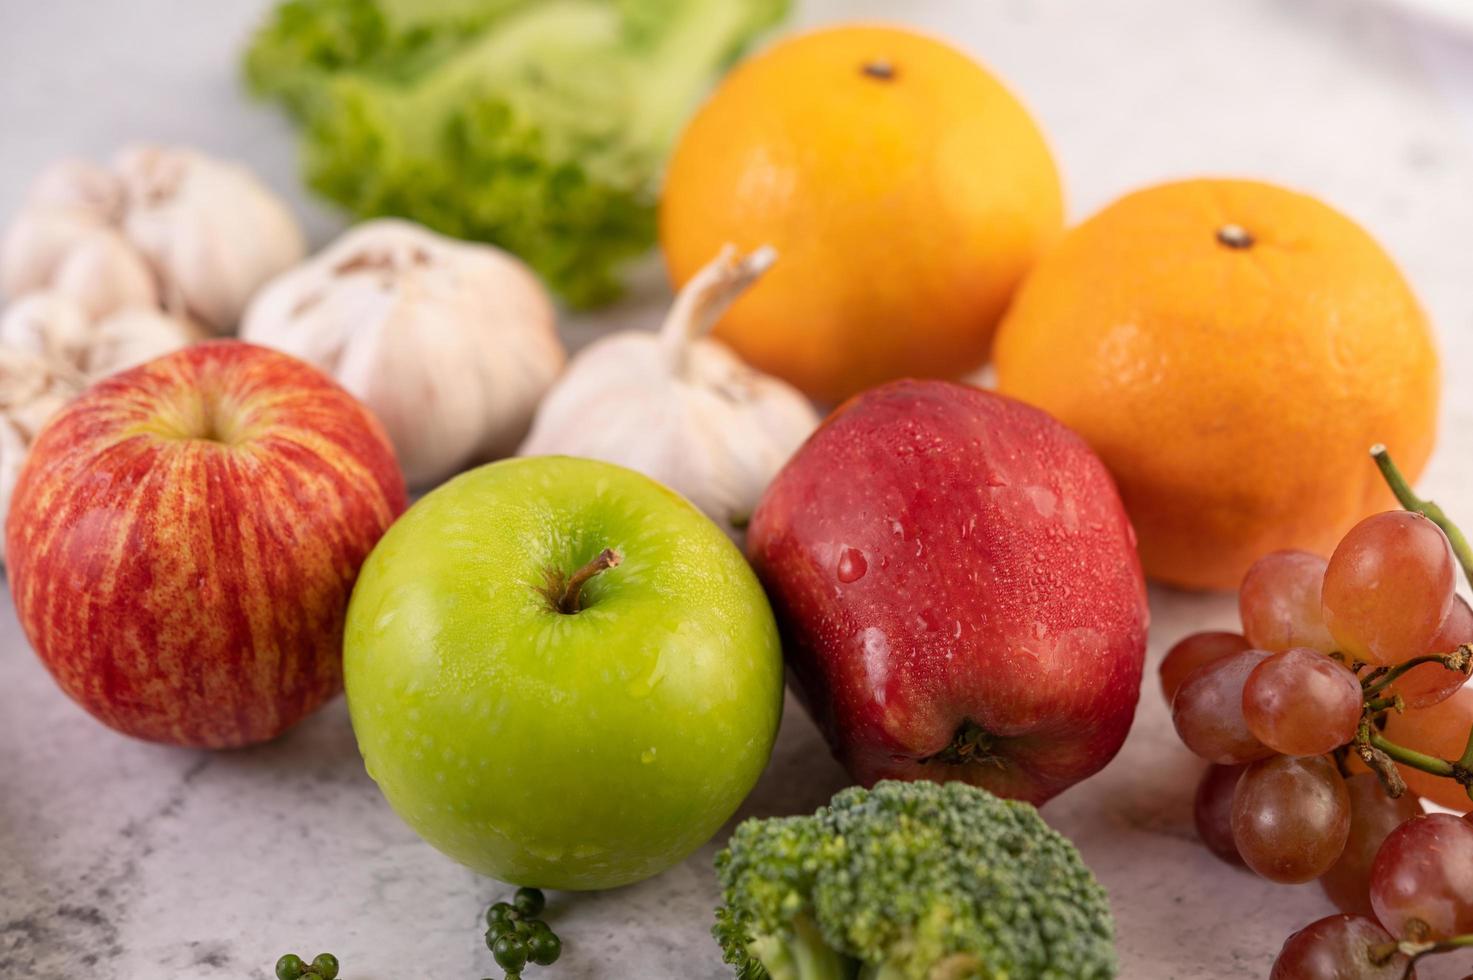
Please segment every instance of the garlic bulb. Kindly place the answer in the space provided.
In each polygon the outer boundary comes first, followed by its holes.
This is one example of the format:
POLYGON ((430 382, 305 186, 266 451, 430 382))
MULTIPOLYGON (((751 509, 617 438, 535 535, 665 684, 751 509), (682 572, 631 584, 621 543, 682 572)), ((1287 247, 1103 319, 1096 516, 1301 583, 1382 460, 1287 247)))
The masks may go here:
POLYGON ((122 224, 130 241, 154 264, 168 296, 177 296, 184 309, 217 334, 233 330, 255 290, 272 277, 299 262, 306 252, 301 230, 286 205, 244 167, 186 149, 143 145, 124 149, 114 165, 122 180, 126 202, 122 224))
MULTIPOLYGON (((31 445, 43 425, 84 386, 83 380, 65 368, 37 354, 0 346, 0 531, 8 510, 14 483, 31 445)), ((4 538, 0 532, 0 558, 3 558, 4 538)))
POLYGON ((554 308, 538 281, 521 262, 494 247, 452 240, 404 220, 382 219, 354 227, 315 258, 269 283, 251 304, 242 325, 241 337, 291 353, 323 368, 372 409, 388 431, 409 483, 422 486, 436 482, 469 464, 509 453, 526 431, 538 400, 564 364, 565 354, 556 333, 554 308))
POLYGON ((41 356, 90 381, 176 350, 201 337, 197 326, 151 307, 129 307, 96 318, 74 298, 60 291, 34 292, 5 308, 0 318, 0 346, 41 356))
POLYGON ((59 161, 39 174, 0 242, 0 291, 17 298, 29 292, 51 289, 72 295, 95 320, 121 310, 153 306, 183 318, 197 319, 216 334, 233 330, 252 292, 267 279, 299 261, 306 250, 301 232, 285 205, 244 168, 185 149, 138 146, 120 153, 114 171, 76 159, 59 161))
POLYGON ((26 197, 28 203, 48 208, 71 209, 87 212, 99 222, 114 223, 121 214, 124 202, 124 189, 120 178, 104 167, 86 160, 62 159, 48 166, 32 182, 26 197))
POLYGON ((72 207, 44 207, 28 205, 10 223, 0 244, 0 290, 12 297, 50 287, 57 270, 73 249, 96 233, 109 231, 107 224, 89 211, 72 207))
POLYGON ((638 470, 683 494, 739 543, 750 514, 772 477, 820 421, 810 402, 795 389, 746 365, 726 345, 704 336, 728 306, 774 261, 776 252, 766 247, 742 258, 730 245, 682 289, 658 334, 641 331, 622 331, 595 342, 579 353, 541 404, 520 455, 563 454, 601 459, 638 470))
POLYGON ((50 279, 51 288, 75 298, 92 317, 102 317, 122 309, 135 306, 157 307, 160 299, 154 275, 146 261, 120 233, 104 225, 75 240, 53 270, 50 279))

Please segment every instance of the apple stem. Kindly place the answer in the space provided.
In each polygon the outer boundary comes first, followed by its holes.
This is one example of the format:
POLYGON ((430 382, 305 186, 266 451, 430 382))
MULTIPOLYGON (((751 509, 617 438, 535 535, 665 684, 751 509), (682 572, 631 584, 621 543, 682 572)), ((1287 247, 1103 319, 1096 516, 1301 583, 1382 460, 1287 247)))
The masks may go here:
POLYGON ((619 566, 623 557, 616 551, 610 548, 605 548, 594 558, 571 575, 561 587, 554 585, 549 591, 549 596, 558 612, 564 614, 574 614, 581 610, 581 589, 593 577, 604 571, 619 566))

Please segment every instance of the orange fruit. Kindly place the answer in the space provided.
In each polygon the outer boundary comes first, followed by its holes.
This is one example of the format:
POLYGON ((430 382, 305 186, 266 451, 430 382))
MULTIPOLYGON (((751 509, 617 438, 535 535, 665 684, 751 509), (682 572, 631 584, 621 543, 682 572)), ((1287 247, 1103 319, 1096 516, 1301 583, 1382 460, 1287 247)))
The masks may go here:
POLYGON ((814 397, 831 402, 899 375, 957 377, 983 364, 995 326, 1021 276, 1062 227, 1062 196, 1054 162, 1031 116, 1004 87, 969 57, 941 41, 889 26, 850 26, 814 32, 779 44, 741 65, 728 76, 683 132, 667 171, 660 210, 661 241, 671 278, 681 285, 729 242, 747 250, 769 243, 779 251, 778 262, 723 318, 714 332, 758 368, 787 379, 814 397))
POLYGON ((1313 198, 1263 182, 1200 179, 1164 184, 1126 196, 1068 233, 1026 280, 997 335, 994 354, 999 390, 1044 408, 1085 437, 1114 474, 1137 531, 1145 570, 1160 581, 1192 588, 1233 589, 1253 560, 1275 549, 1301 549, 1327 555, 1348 527, 1374 511, 1396 507, 1367 454, 1373 443, 1385 443, 1409 478, 1420 473, 1433 447, 1439 392, 1439 364, 1426 317, 1394 263, 1369 235, 1351 220, 1313 198))

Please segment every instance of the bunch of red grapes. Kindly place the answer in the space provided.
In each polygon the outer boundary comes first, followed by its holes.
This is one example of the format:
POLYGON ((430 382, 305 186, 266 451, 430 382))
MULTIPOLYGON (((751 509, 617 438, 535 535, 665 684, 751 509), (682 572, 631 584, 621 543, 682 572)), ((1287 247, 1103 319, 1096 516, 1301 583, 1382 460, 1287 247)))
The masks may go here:
POLYGON ((1328 560, 1302 551, 1275 552, 1259 560, 1244 577, 1239 596, 1243 633, 1209 632, 1186 637, 1169 651, 1159 670, 1177 731, 1187 748, 1212 763, 1196 792, 1195 819, 1199 835, 1213 853, 1275 882, 1299 883, 1317 879, 1342 914, 1320 919, 1288 938, 1274 966, 1270 980, 1403 980, 1419 957, 1473 947, 1473 818, 1425 812, 1417 793, 1464 812, 1473 804, 1473 687, 1464 685, 1473 669, 1473 608, 1455 592, 1459 563, 1473 576, 1473 550, 1436 506, 1416 498, 1379 446, 1375 459, 1407 510, 1376 514, 1353 527, 1328 560))

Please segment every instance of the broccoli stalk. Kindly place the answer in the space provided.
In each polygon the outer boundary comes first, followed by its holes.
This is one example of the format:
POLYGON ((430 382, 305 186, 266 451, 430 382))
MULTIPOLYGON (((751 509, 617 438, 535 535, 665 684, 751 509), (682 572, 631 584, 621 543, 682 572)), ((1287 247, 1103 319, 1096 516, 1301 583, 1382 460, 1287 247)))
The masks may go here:
POLYGON ((846 789, 812 816, 748 821, 739 826, 715 863, 724 893, 713 934, 741 980, 1065 980, 1091 980, 1115 976, 1113 925, 1107 898, 1070 843, 1045 825, 1029 804, 1003 800, 964 784, 880 782, 873 790, 846 789))
POLYGON ((257 38, 246 59, 248 77, 259 93, 280 99, 306 122, 304 165, 312 187, 363 217, 400 214, 455 236, 490 241, 519 254, 573 305, 594 305, 618 293, 617 267, 653 243, 657 176, 684 120, 716 75, 764 29, 784 16, 789 0, 443 0, 422 11, 405 0, 290 0, 257 38))

